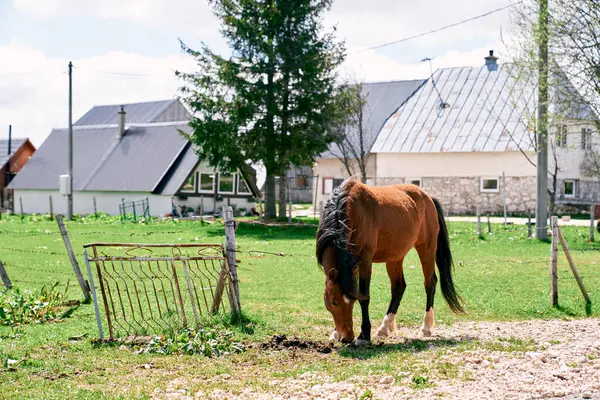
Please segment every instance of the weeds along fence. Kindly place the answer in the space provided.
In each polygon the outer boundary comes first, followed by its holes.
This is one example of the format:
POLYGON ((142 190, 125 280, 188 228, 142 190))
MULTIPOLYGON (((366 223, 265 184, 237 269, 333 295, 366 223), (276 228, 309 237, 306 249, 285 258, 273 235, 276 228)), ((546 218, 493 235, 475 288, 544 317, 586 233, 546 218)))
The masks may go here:
MULTIPOLYGON (((70 236, 65 227, 61 215, 56 216, 58 228, 16 234, 7 230, 0 230, 0 255, 10 254, 9 261, 1 264, 0 271, 2 286, 20 288, 37 289, 44 286, 64 285, 65 290, 79 284, 84 300, 93 299, 100 336, 107 332, 109 339, 152 334, 187 326, 197 326, 218 313, 241 312, 235 256, 236 252, 233 214, 230 207, 224 207, 226 245, 216 244, 185 243, 181 244, 93 243, 82 246, 72 246, 70 236), (83 275, 78 262, 86 269, 87 274, 83 275)), ((75 233, 78 242, 87 237, 105 237, 105 232, 88 231, 75 233)), ((171 231, 170 235, 179 234, 184 231, 171 231)), ((150 235, 154 232, 146 232, 144 236, 150 235)))

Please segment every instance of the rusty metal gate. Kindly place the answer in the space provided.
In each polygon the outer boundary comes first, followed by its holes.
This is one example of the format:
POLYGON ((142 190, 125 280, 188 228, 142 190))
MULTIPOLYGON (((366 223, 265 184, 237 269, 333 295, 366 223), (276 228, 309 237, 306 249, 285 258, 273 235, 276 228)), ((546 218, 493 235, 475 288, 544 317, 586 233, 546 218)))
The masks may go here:
POLYGON ((223 246, 218 244, 134 244, 95 243, 85 245, 84 255, 87 266, 100 336, 103 337, 103 323, 90 262, 95 264, 97 281, 103 301, 104 317, 111 340, 128 336, 150 335, 189 326, 197 326, 219 312, 228 312, 223 300, 226 298, 234 311, 236 302, 228 265, 223 246), (88 256, 88 249, 93 253, 88 256))

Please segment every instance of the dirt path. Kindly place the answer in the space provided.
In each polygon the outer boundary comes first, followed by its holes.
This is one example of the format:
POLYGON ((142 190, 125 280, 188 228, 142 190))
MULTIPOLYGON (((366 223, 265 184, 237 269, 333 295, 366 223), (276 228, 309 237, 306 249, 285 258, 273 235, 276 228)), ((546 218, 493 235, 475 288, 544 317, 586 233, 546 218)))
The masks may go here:
MULTIPOLYGON (((452 379, 433 379, 427 387, 415 388, 409 376, 398 381, 392 376, 358 377, 342 382, 335 382, 325 377, 307 373, 296 379, 283 379, 272 381, 272 392, 259 392, 253 388, 247 388, 241 394, 233 395, 225 387, 212 393, 198 393, 196 398, 233 399, 421 399, 447 398, 452 399, 574 399, 589 398, 600 399, 600 319, 567 321, 560 320, 501 323, 463 323, 436 329, 429 348, 433 347, 436 339, 464 340, 482 344, 469 350, 447 350, 440 360, 458 366, 460 376, 452 379), (485 343, 497 343, 505 338, 517 338, 529 343, 530 351, 498 351, 485 343)), ((390 342, 414 338, 414 330, 403 329, 397 332, 390 342)), ((168 390, 163 395, 169 396, 168 390)))

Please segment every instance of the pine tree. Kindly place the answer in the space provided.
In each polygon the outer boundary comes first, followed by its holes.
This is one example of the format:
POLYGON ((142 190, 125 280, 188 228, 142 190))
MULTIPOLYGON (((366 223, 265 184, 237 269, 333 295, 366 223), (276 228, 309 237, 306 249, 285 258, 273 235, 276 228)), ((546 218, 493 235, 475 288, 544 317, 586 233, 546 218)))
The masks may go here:
POLYGON ((310 165, 316 156, 326 150, 333 137, 327 132, 328 120, 334 107, 334 88, 336 77, 336 67, 344 60, 344 44, 335 40, 334 31, 325 32, 322 19, 323 14, 330 9, 332 0, 215 0, 211 2, 213 13, 221 22, 221 31, 231 50, 231 56, 224 57, 213 52, 204 43, 200 50, 193 50, 181 42, 182 49, 196 60, 199 70, 194 73, 176 73, 186 81, 181 90, 184 98, 196 116, 190 123, 193 132, 187 137, 199 148, 199 156, 223 172, 230 172, 245 161, 263 162, 267 172, 266 189, 266 212, 269 217, 276 216, 275 197, 275 177, 280 175, 280 217, 285 213, 285 176, 290 165, 310 165))

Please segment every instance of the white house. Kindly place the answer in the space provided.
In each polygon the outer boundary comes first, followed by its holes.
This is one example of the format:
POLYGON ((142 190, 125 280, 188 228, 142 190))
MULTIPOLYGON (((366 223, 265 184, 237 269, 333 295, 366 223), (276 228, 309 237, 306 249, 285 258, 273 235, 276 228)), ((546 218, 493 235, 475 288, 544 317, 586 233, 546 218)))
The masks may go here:
MULTIPOLYGON (((448 68, 437 70, 417 91, 391 113, 382 125, 370 150, 370 183, 377 185, 408 182, 417 184, 439 199, 450 213, 474 212, 478 206, 484 211, 502 211, 504 198, 509 212, 529 212, 535 209, 536 183, 535 152, 531 116, 535 115, 536 105, 535 89, 532 85, 517 83, 518 72, 512 64, 497 64, 497 59, 491 51, 481 67, 448 68)), ((579 167, 586 153, 592 146, 590 133, 594 125, 593 112, 581 101, 576 112, 564 112, 561 119, 552 121, 551 136, 550 171, 554 171, 554 158, 558 164, 556 197, 558 206, 578 206, 600 201, 600 187, 597 181, 582 176, 579 167), (558 129, 562 133, 558 137, 554 134, 558 129)), ((319 173, 338 180, 346 177, 340 161, 327 160, 328 165, 334 163, 336 167, 319 173)), ((323 202, 332 185, 325 181, 324 191, 319 197, 323 202)), ((553 103, 553 115, 557 115, 559 106, 553 103)), ((577 95, 574 89, 567 83, 566 88, 577 95)), ((317 163, 319 168, 325 161, 320 159, 317 163)), ((549 175, 549 188, 553 180, 549 175)))
MULTIPOLYGON (((200 162, 192 144, 179 133, 189 131, 188 122, 190 115, 179 100, 130 104, 122 106, 124 122, 119 119, 120 106, 96 106, 73 125, 73 213, 90 214, 95 210, 114 215, 119 213, 119 206, 124 201, 148 199, 151 215, 164 216, 187 206, 195 211, 211 212, 225 204, 248 210, 254 206, 255 196, 260 196, 255 184, 254 170, 248 166, 240 166, 239 172, 229 175, 218 174, 204 162, 200 162)), ((14 189, 15 199, 22 201, 24 213, 48 213, 52 201, 55 213, 66 213, 67 199, 59 193, 59 176, 67 173, 67 129, 54 129, 10 185, 10 189, 14 189)))

